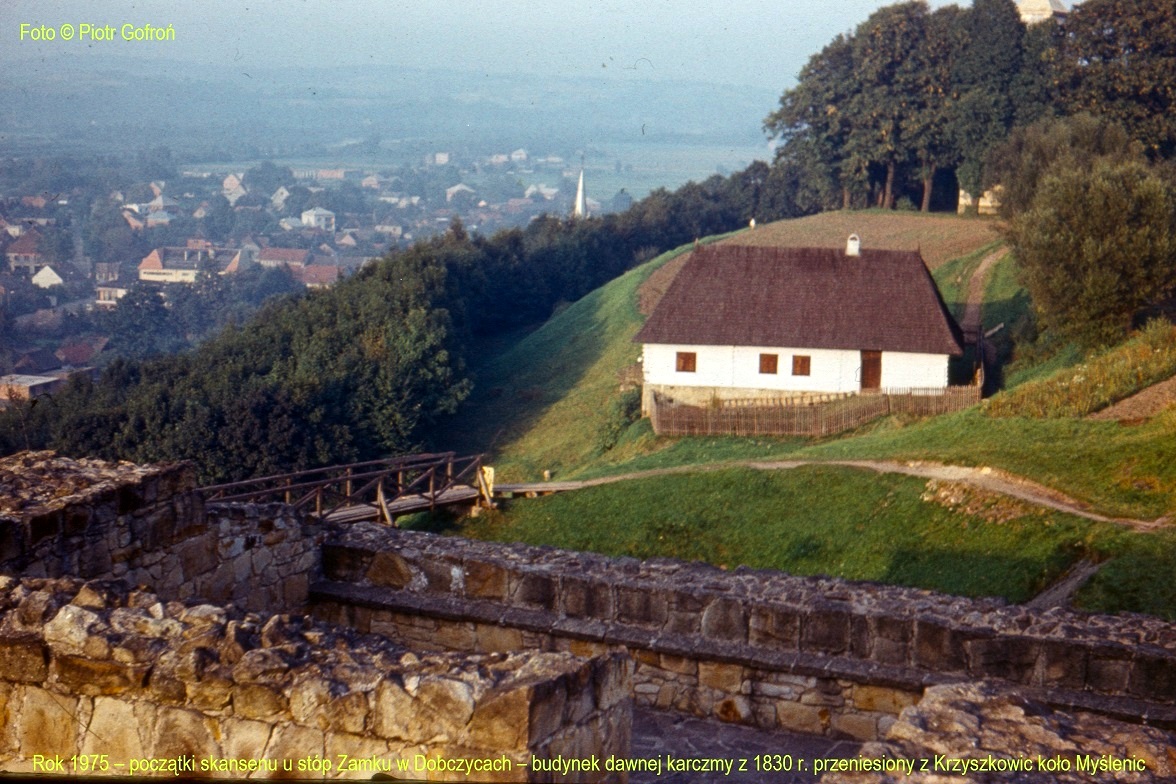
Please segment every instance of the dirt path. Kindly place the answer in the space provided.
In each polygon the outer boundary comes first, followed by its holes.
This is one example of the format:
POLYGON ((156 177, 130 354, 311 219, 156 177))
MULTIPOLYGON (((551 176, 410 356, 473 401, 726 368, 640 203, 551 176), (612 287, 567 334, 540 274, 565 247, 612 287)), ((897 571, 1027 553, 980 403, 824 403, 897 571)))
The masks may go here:
POLYGON ((1002 245, 983 259, 977 267, 969 281, 967 296, 964 312, 960 324, 961 328, 966 331, 972 330, 979 331, 982 327, 982 309, 984 294, 989 272, 992 266, 1006 255, 1007 251, 1002 245))
POLYGON ((1090 420, 1104 420, 1136 422, 1150 418, 1176 402, 1176 376, 1148 387, 1133 395, 1089 416, 1090 420))
POLYGON ((1151 520, 1107 517, 1091 511, 1087 505, 1048 487, 997 469, 950 465, 918 461, 850 460, 799 460, 759 461, 749 460, 700 466, 685 466, 635 472, 587 480, 570 480, 554 483, 514 484, 508 486, 515 493, 563 491, 665 475, 714 471, 735 467, 744 467, 760 470, 788 470, 804 466, 841 466, 875 471, 879 473, 895 473, 936 480, 961 483, 1014 498, 1035 506, 1048 508, 1099 522, 1113 523, 1141 531, 1152 531, 1171 523, 1169 516, 1151 520))

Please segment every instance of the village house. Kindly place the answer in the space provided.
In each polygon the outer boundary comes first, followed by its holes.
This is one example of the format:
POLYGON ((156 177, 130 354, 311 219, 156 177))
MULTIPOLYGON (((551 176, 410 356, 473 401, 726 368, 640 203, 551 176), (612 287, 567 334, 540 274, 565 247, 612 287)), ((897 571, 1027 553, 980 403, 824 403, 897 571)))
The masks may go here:
POLYGON ((963 354, 961 331, 945 305, 918 252, 862 249, 855 234, 844 249, 752 247, 723 244, 696 248, 633 341, 643 344, 644 410, 650 410, 655 392, 684 404, 699 405, 715 400, 779 398, 813 394, 869 392, 899 389, 942 390, 948 386, 948 358, 963 354))
POLYGON ((325 209, 318 207, 301 212, 301 226, 332 233, 335 231, 336 219, 335 213, 325 209))
POLYGON ((213 272, 221 272, 237 252, 231 249, 214 247, 211 243, 203 240, 189 240, 185 247, 164 247, 155 249, 141 261, 138 267, 139 281, 168 284, 183 283, 194 283, 201 271, 206 269, 213 272))
POLYGON ((310 258, 310 251, 303 249, 269 247, 260 249, 256 256, 256 264, 266 268, 279 268, 284 266, 292 268, 299 268, 307 265, 310 258))
POLYGON ((48 289, 53 287, 63 285, 64 279, 50 266, 46 265, 31 278, 31 282, 36 286, 43 289, 48 289))
POLYGON ((7 247, 5 254, 10 270, 14 272, 22 271, 31 276, 36 274, 39 270, 47 266, 48 262, 41 250, 42 238, 37 231, 26 231, 7 247))

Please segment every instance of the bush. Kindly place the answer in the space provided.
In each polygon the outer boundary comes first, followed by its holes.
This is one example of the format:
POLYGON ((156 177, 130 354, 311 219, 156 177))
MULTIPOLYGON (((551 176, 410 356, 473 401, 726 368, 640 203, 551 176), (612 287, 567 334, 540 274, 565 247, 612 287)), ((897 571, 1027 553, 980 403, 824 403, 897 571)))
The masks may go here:
POLYGON ((602 425, 598 434, 597 447, 602 452, 610 450, 615 446, 627 428, 641 418, 641 387, 636 387, 624 391, 612 398, 609 404, 608 417, 602 425))

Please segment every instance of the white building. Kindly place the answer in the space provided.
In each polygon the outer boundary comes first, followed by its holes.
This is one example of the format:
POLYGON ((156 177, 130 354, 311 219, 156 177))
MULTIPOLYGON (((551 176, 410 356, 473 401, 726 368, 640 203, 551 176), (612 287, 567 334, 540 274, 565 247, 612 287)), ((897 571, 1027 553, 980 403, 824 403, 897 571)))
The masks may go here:
POLYGON ((643 344, 644 407, 648 412, 655 392, 686 404, 702 405, 713 399, 743 399, 878 390, 947 388, 949 357, 962 355, 962 336, 917 252, 861 250, 854 236, 846 249, 782 248, 718 245, 696 248, 634 340, 643 344))
POLYGON ((328 210, 318 207, 301 212, 301 222, 304 227, 309 227, 332 233, 335 233, 335 214, 328 210))

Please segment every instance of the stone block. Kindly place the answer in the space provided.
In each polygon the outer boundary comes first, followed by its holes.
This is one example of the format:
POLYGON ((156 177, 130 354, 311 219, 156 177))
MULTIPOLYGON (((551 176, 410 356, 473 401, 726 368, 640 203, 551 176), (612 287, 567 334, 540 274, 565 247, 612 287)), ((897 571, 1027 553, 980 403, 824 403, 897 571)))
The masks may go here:
POLYGON ((731 723, 754 724, 754 717, 750 700, 741 694, 721 700, 715 705, 714 712, 715 717, 722 721, 731 723))
POLYGON ((700 685, 719 690, 728 694, 741 694, 745 674, 745 670, 741 665, 706 661, 698 661, 698 678, 700 685))
POLYGON ((278 724, 273 728, 269 743, 265 749, 264 757, 270 760, 295 760, 307 757, 321 756, 325 750, 324 733, 320 730, 288 724, 278 724))
POLYGON ((360 691, 351 691, 331 699, 323 709, 323 715, 326 720, 327 728, 333 731, 358 734, 363 733, 367 725, 370 711, 368 700, 368 694, 360 691))
POLYGON ((432 593, 448 594, 453 590, 454 576, 453 570, 455 565, 447 561, 440 561, 427 559, 416 564, 425 577, 427 591, 432 593))
POLYGON ((666 623, 662 627, 663 631, 669 634, 684 635, 698 635, 701 630, 701 614, 697 612, 685 612, 672 609, 668 611, 666 623))
POLYGON ((904 664, 909 663, 911 642, 914 634, 912 622, 908 619, 880 616, 870 619, 872 639, 869 657, 878 663, 893 664, 904 664))
POLYGON ((658 668, 679 674, 693 677, 697 677, 699 668, 697 660, 668 654, 660 654, 658 660, 658 668))
POLYGON ((48 675, 48 666, 49 656, 47 648, 38 636, 34 634, 9 633, 0 635, 0 671, 7 682, 40 683, 45 681, 48 675))
POLYGON ((1037 652, 1036 669, 1032 681, 1034 685, 1058 688, 1082 689, 1086 682, 1086 670, 1087 650, 1071 644, 1064 640, 1036 640, 1037 652))
POLYGON ((91 660, 83 657, 66 655, 54 657, 51 669, 57 682, 78 694, 93 695, 114 695, 140 689, 145 686, 150 667, 146 665, 126 665, 111 661, 91 660))
POLYGON ((1092 653, 1088 661, 1087 668, 1086 683, 1088 688, 1094 691, 1105 694, 1120 694, 1126 692, 1132 669, 1128 653, 1124 651, 1118 652, 1109 651, 1105 652, 1092 653))
POLYGON ((383 550, 375 554, 365 574, 366 580, 377 586, 399 589, 404 589, 411 583, 414 576, 414 570, 407 561, 395 552, 383 550))
POLYGON ((769 605, 756 605, 751 608, 749 622, 749 642, 753 645, 793 651, 798 650, 800 635, 800 616, 796 611, 769 605))
POLYGON ((323 575, 326 579, 348 582, 358 582, 363 579, 372 558, 370 551, 327 542, 323 546, 321 552, 323 575))
POLYGON ((155 758, 174 758, 190 756, 198 758, 222 756, 216 739, 220 733, 216 721, 193 711, 177 708, 161 707, 158 711, 150 748, 147 753, 155 758))
POLYGON ((275 726, 271 723, 234 718, 225 718, 220 721, 221 735, 221 742, 225 759, 254 759, 260 757, 268 745, 275 726))
POLYGON ((424 742, 423 738, 414 737, 410 734, 408 718, 415 710, 413 696, 407 692, 402 682, 396 678, 391 677, 381 680, 375 691, 372 704, 372 719, 371 730, 381 738, 409 741, 424 742))
POLYGON ((1128 689, 1131 695, 1153 701, 1168 703, 1176 702, 1176 657, 1170 652, 1137 652, 1133 662, 1128 689))
POLYGON ((667 618, 666 599, 664 595, 643 587, 639 588, 616 586, 617 620, 623 623, 631 623, 644 626, 662 626, 667 618))
POLYGON ((592 618, 607 621, 614 617, 614 604, 610 586, 606 583, 566 576, 560 578, 561 609, 566 616, 572 618, 592 618))
POLYGON ((779 702, 776 706, 776 724, 783 730, 813 735, 823 735, 830 725, 830 713, 827 707, 809 706, 794 702, 779 702))
POLYGON ((38 754, 46 756, 59 755, 67 758, 77 752, 77 717, 79 710, 79 698, 50 692, 32 686, 16 687, 12 695, 15 711, 19 718, 13 730, 13 737, 23 757, 30 758, 38 754))
POLYGON ((845 737, 861 741, 873 741, 878 739, 878 717, 867 714, 849 713, 839 713, 831 716, 831 734, 837 737, 845 737))
POLYGON ((215 568, 217 561, 215 546, 209 537, 199 537, 181 543, 176 547, 176 551, 184 579, 189 581, 200 575, 210 572, 215 568))
POLYGON ((108 697, 97 697, 94 701, 93 712, 89 725, 83 739, 81 754, 107 754, 112 762, 124 762, 145 756, 145 749, 140 733, 140 724, 136 717, 134 707, 131 703, 108 697))
POLYGON ((463 565, 465 572, 465 589, 467 597, 498 600, 502 600, 507 597, 509 572, 501 566, 491 562, 472 560, 466 560, 463 565))
POLYGON ((565 705, 567 697, 565 686, 561 678, 537 683, 532 687, 528 718, 528 743, 533 746, 556 734, 562 729, 565 705))
POLYGON ((944 622, 935 619, 917 618, 914 623, 914 657, 916 666, 942 673, 958 673, 966 670, 966 661, 961 636, 956 630, 944 622))
POLYGON ((233 684, 229 679, 207 676, 198 681, 185 683, 187 699, 191 707, 206 711, 222 711, 228 707, 233 697, 233 684))
POLYGON ((969 663, 969 673, 976 678, 996 677, 1019 683, 1027 684, 1032 681, 1036 663, 1037 652, 1032 640, 1024 637, 1003 635, 995 637, 986 637, 968 640, 963 644, 969 663))
POLYGON ((557 599, 556 587, 557 583, 556 578, 546 573, 534 572, 525 572, 515 577, 511 599, 513 604, 550 611, 555 608, 557 599))
POLYGON ((433 638, 437 646, 448 650, 461 651, 467 651, 476 649, 478 637, 475 625, 467 622, 453 621, 444 621, 439 623, 438 627, 434 633, 433 638))
POLYGON ((238 683, 233 690, 232 701, 234 715, 246 719, 269 720, 277 718, 286 712, 289 706, 288 698, 276 688, 260 683, 238 683))
POLYGON ((916 704, 920 698, 921 694, 884 687, 858 684, 853 686, 851 699, 854 706, 857 710, 884 713, 897 715, 905 708, 916 704))
POLYGON ((492 690, 477 701, 469 725, 469 742, 478 747, 506 751, 526 749, 529 735, 530 689, 516 688, 509 690, 492 690))
POLYGON ((511 652, 521 650, 525 647, 522 632, 517 629, 509 627, 485 624, 478 624, 476 632, 476 650, 480 652, 511 652))
POLYGON ((62 527, 62 513, 60 509, 54 509, 40 512, 29 517, 26 523, 29 543, 34 547, 43 540, 56 537, 60 534, 62 527))
POLYGON ((821 603, 813 607, 804 615, 801 630, 801 650, 836 654, 848 651, 851 613, 846 609, 831 603, 821 603))
POLYGON ((701 621, 701 633, 711 639, 729 642, 746 642, 748 638, 747 615, 742 602, 731 599, 719 598, 709 603, 703 611, 701 621))

